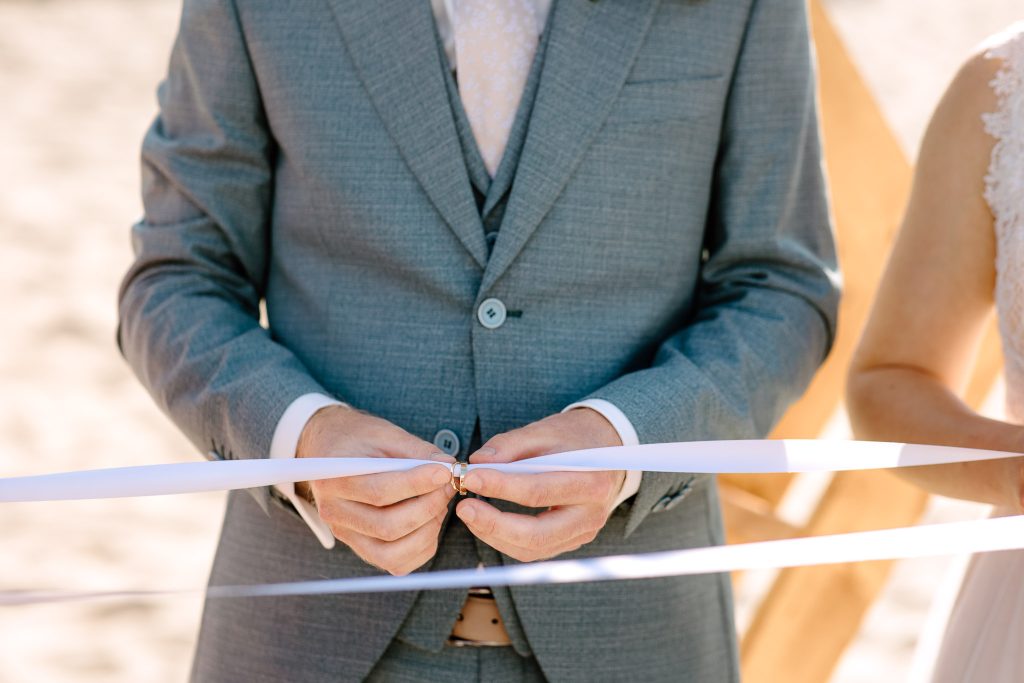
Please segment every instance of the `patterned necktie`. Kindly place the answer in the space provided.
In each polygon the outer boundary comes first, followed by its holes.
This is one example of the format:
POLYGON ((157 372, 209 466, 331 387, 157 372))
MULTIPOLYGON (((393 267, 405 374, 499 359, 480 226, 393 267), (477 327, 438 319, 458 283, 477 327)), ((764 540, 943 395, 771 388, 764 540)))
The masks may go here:
POLYGON ((452 21, 455 35, 456 65, 460 97, 486 168, 493 178, 501 160, 538 43, 538 29, 534 6, 530 0, 455 0, 452 21))

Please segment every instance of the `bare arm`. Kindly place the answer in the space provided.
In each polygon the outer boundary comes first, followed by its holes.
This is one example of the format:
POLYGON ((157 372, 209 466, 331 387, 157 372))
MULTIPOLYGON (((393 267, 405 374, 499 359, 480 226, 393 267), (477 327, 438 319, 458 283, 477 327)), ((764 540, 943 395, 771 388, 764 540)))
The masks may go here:
MULTIPOLYGON (((922 146, 910 203, 871 315, 850 370, 847 401, 855 433, 860 438, 960 446, 1019 452, 1024 451, 1024 428, 983 417, 969 408, 961 398, 984 326, 992 315, 996 248, 993 219, 982 192, 994 141, 983 130, 982 114, 996 109, 996 98, 988 84, 999 65, 979 55, 967 63, 948 90, 933 117, 922 146)), ((914 483, 939 494, 1022 509, 1024 460, 1018 459, 906 469, 900 474, 914 483)))

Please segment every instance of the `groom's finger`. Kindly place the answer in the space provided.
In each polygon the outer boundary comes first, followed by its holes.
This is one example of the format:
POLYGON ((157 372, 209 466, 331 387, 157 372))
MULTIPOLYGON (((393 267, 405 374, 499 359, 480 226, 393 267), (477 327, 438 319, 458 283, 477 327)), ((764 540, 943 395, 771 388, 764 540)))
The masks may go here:
POLYGON ((448 509, 448 504, 455 492, 451 487, 443 487, 420 496, 398 502, 393 505, 381 507, 339 498, 332 499, 320 506, 320 516, 333 528, 346 528, 366 536, 389 542, 398 540, 433 520, 443 521, 448 509))
POLYGON ((469 456, 469 462, 476 464, 495 463, 506 463, 558 451, 563 435, 542 420, 511 431, 495 435, 469 456))
POLYGON ((591 503, 608 499, 611 495, 615 479, 606 472, 557 472, 533 474, 513 474, 485 468, 476 468, 467 473, 463 480, 467 489, 481 496, 509 501, 528 507, 538 508, 591 503))
POLYGON ((340 541, 348 546, 361 558, 368 563, 394 575, 402 575, 410 573, 424 564, 436 553, 439 535, 442 523, 432 517, 427 523, 402 538, 392 542, 387 542, 358 533, 346 528, 332 528, 333 533, 340 541))
POLYGON ((451 477, 451 470, 443 464, 427 464, 403 471, 335 478, 317 488, 318 500, 326 494, 378 507, 389 506, 404 500, 428 493, 448 484, 451 477))
POLYGON ((524 548, 497 540, 491 547, 500 552, 521 562, 530 562, 550 559, 562 554, 576 550, 593 540, 592 534, 585 534, 563 542, 555 547, 543 549, 532 549, 524 548))
POLYGON ((602 523, 588 506, 569 506, 543 512, 536 516, 503 512, 480 500, 468 499, 457 504, 456 513, 476 536, 493 547, 497 544, 505 546, 514 546, 542 553, 554 552, 568 541, 584 535, 595 536, 602 523))

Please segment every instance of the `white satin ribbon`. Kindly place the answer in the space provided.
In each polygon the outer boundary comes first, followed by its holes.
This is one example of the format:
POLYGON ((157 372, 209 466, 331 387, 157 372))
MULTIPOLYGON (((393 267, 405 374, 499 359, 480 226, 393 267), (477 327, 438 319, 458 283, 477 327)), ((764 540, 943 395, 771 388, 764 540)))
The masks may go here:
POLYGON ((1017 516, 903 528, 642 554, 553 561, 475 569, 426 572, 399 577, 379 576, 240 586, 212 586, 205 589, 89 591, 0 591, 0 607, 44 603, 99 599, 202 595, 208 598, 273 597, 327 594, 468 588, 479 585, 500 586, 538 585, 638 579, 877 560, 886 560, 1024 548, 1024 516, 1017 516))
MULTIPOLYGON (((1019 457, 1016 453, 937 446, 881 442, 810 440, 741 440, 669 443, 589 449, 542 456, 512 463, 469 465, 469 470, 483 467, 513 473, 620 470, 680 473, 792 473, 880 469, 1019 457)), ((406 470, 421 465, 439 463, 424 460, 380 458, 307 458, 278 460, 261 459, 165 464, 0 479, 0 502, 33 502, 177 494, 262 487, 275 484, 406 470)))
MULTIPOLYGON (((542 562, 509 566, 413 574, 405 577, 380 576, 244 586, 215 586, 204 589, 88 591, 0 591, 0 606, 97 599, 191 595, 212 598, 255 597, 464 588, 480 585, 533 585, 651 578, 760 569, 1020 549, 1024 548, 1024 516, 634 555, 542 562)), ((621 469, 689 473, 749 473, 839 471, 919 466, 1018 457, 1017 453, 907 444, 848 441, 766 440, 694 442, 594 449, 555 454, 507 464, 469 465, 519 473, 621 469)), ((24 502, 157 495, 258 487, 272 484, 403 470, 433 462, 420 460, 360 458, 220 461, 145 466, 0 479, 0 502, 24 502)))

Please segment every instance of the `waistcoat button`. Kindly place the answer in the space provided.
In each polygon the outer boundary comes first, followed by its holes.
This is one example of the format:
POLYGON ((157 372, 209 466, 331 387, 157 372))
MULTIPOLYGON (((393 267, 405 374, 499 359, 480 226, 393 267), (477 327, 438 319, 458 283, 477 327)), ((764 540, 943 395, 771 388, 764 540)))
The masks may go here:
POLYGON ((433 444, 439 449, 446 454, 454 457, 460 452, 460 441, 457 435, 452 431, 448 429, 442 429, 434 435, 433 444))

